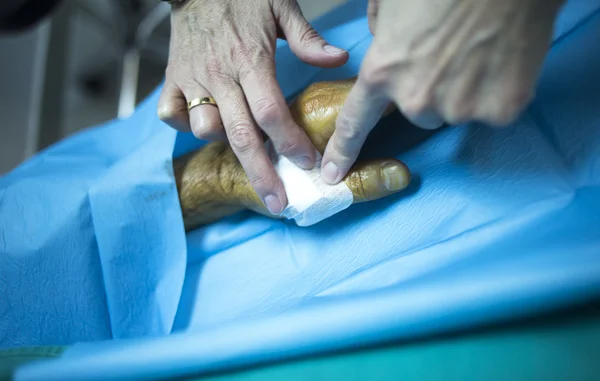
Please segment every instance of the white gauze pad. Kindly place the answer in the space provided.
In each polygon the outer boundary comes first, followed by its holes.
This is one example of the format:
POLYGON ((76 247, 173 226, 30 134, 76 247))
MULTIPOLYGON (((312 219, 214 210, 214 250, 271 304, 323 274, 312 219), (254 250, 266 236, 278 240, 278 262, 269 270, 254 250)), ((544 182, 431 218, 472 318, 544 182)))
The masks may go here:
POLYGON ((283 183, 288 201, 288 205, 281 215, 288 219, 294 219, 297 225, 303 227, 315 224, 349 207, 353 202, 353 193, 343 181, 336 185, 330 185, 323 182, 320 175, 321 171, 321 156, 317 151, 316 164, 312 170, 301 169, 285 157, 276 153, 270 142, 266 142, 266 147, 273 164, 283 183))

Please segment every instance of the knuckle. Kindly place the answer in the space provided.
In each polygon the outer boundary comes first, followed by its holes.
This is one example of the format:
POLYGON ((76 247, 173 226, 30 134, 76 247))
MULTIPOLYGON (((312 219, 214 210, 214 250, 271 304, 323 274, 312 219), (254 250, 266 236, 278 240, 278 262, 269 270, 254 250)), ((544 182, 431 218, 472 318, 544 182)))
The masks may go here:
POLYGON ((517 109, 520 109, 526 106, 530 102, 533 97, 533 91, 531 88, 520 86, 513 90, 510 94, 509 98, 508 103, 517 109))
POLYGON ((486 123, 496 127, 506 127, 515 121, 533 97, 533 93, 530 89, 519 87, 508 93, 503 102, 494 102, 499 106, 488 110, 484 114, 482 119, 486 123))
POLYGON ((252 51, 248 49, 245 44, 240 44, 230 48, 230 52, 228 54, 232 62, 239 62, 242 69, 245 65, 249 65, 249 61, 251 60, 252 55, 252 51))
POLYGON ((289 154, 291 154, 299 151, 301 146, 301 145, 297 139, 284 139, 286 140, 275 142, 274 142, 277 152, 284 155, 289 154))
POLYGON ((262 52, 257 52, 253 54, 248 54, 238 60, 238 77, 241 79, 248 78, 254 76, 258 80, 264 81, 268 79, 275 70, 273 58, 262 52))
POLYGON ((492 126, 497 127, 505 127, 514 121, 516 114, 506 108, 496 109, 485 112, 481 119, 485 123, 492 126))
POLYGON ((484 120, 486 123, 494 127, 505 127, 512 121, 511 119, 506 113, 502 112, 493 112, 495 113, 490 113, 484 120))
POLYGON ((458 114, 449 113, 445 113, 443 116, 444 121, 452 125, 457 125, 466 122, 467 119, 465 117, 458 114))
POLYGON ((316 41, 320 41, 321 37, 318 32, 307 23, 305 26, 304 30, 301 32, 299 40, 301 45, 305 46, 309 45, 315 42, 316 41))
POLYGON ((246 78, 250 77, 255 71, 255 67, 257 66, 251 63, 250 64, 250 60, 246 60, 244 59, 243 61, 242 59, 238 69, 238 77, 240 80, 246 78))
POLYGON ((171 75, 166 74, 166 78, 165 83, 162 88, 159 101, 156 110, 157 116, 161 121, 166 122, 171 119, 180 111, 176 103, 173 98, 172 91, 168 88, 174 84, 171 79, 171 75))
POLYGON ((270 187, 269 186, 271 182, 268 175, 265 171, 261 171, 256 173, 249 175, 249 180, 254 188, 259 194, 267 192, 270 187))
POLYGON ((228 138, 233 150, 242 154, 247 154, 254 150, 257 142, 257 140, 252 127, 249 123, 236 121, 231 123, 227 130, 228 132, 228 138))
POLYGON ((349 170, 356 161, 359 155, 360 148, 348 147, 341 148, 341 144, 339 144, 333 148, 332 152, 332 156, 335 160, 337 164, 341 169, 345 169, 349 170))
POLYGON ((216 55, 207 55, 204 59, 204 72, 209 78, 215 75, 221 75, 223 72, 223 64, 221 58, 216 55))
POLYGON ((277 190, 278 186, 277 185, 279 179, 273 169, 272 171, 267 167, 261 167, 255 166, 251 171, 245 170, 249 181, 253 188, 256 192, 261 198, 264 196, 277 190))
POLYGON ((507 113, 511 116, 513 120, 517 117, 524 108, 526 108, 529 103, 533 97, 533 92, 529 89, 523 88, 519 88, 510 94, 506 107, 507 109, 507 113))
POLYGON ((333 156, 337 157, 339 163, 353 163, 358 156, 364 140, 364 134, 356 129, 348 128, 350 129, 336 130, 336 138, 333 142, 332 149, 333 156))
POLYGON ((422 115, 428 111, 431 108, 432 104, 430 96, 425 92, 420 92, 414 96, 400 100, 400 107, 405 114, 410 117, 417 117, 422 115))
POLYGON ((265 61, 271 56, 272 60, 272 52, 264 44, 260 38, 251 38, 232 45, 228 54, 229 59, 234 62, 243 63, 247 63, 251 65, 265 61))
POLYGON ((518 117, 522 109, 521 107, 517 107, 511 106, 513 107, 509 107, 501 112, 497 121, 497 125, 501 127, 505 127, 514 122, 518 117))
POLYGON ((468 102, 465 100, 461 102, 456 102, 452 105, 445 108, 444 113, 442 116, 445 121, 451 124, 458 124, 465 123, 469 121, 473 118, 472 109, 468 102))
POLYGON ((377 58, 377 54, 373 53, 366 56, 364 60, 361 67, 360 74, 361 80, 367 85, 373 87, 380 87, 386 84, 387 80, 389 77, 389 73, 386 67, 385 67, 380 64, 381 60, 377 58))
POLYGON ((157 116, 161 121, 168 124, 179 117, 185 113, 185 110, 182 109, 175 100, 171 99, 163 99, 158 105, 156 110, 157 116))
POLYGON ((157 117, 163 122, 167 122, 172 119, 175 113, 169 102, 165 102, 164 104, 159 104, 157 108, 157 117))
POLYGON ((354 120, 344 114, 340 114, 338 122, 338 126, 336 128, 336 135, 344 141, 352 142, 356 142, 362 140, 365 134, 364 129, 357 125, 354 120))
POLYGON ((242 42, 231 47, 231 50, 229 56, 237 59, 244 60, 248 60, 255 59, 263 55, 262 49, 257 49, 255 42, 255 40, 251 39, 244 42, 242 42))
POLYGON ((262 127, 268 128, 273 126, 278 123, 281 119, 281 111, 278 106, 276 102, 270 99, 264 98, 260 98, 254 102, 255 111, 256 117, 256 122, 262 127))
POLYGON ((193 135, 197 138, 201 140, 210 140, 217 136, 221 133, 221 126, 213 124, 202 124, 204 125, 197 126, 192 129, 193 135))

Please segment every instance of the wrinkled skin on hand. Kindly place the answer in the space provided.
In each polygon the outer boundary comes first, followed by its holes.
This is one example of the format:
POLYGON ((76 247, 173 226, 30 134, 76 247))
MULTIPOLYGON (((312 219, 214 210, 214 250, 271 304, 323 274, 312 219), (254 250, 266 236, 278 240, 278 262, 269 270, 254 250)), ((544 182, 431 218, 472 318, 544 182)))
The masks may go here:
POLYGON ((330 141, 323 157, 323 179, 330 184, 340 181, 356 159, 363 143, 388 102, 393 101, 412 123, 423 128, 436 129, 445 123, 460 124, 474 121, 500 127, 512 124, 533 97, 535 87, 552 35, 553 26, 559 10, 565 0, 369 0, 369 21, 374 39, 362 63, 358 81, 350 94, 338 118, 336 131, 330 141))
POLYGON ((311 26, 304 17, 296 0, 187 0, 171 9, 171 42, 166 76, 157 111, 161 120, 182 131, 191 131, 200 139, 212 141, 228 141, 258 194, 271 211, 278 214, 285 208, 287 201, 283 185, 274 168, 263 145, 262 132, 269 137, 275 150, 302 168, 309 169, 315 166, 314 150, 308 137, 293 121, 276 78, 274 57, 277 38, 285 38, 291 51, 301 60, 309 64, 325 68, 341 66, 348 60, 348 52, 327 43, 311 26), (219 107, 194 107, 188 112, 187 103, 211 95, 219 107))
MULTIPOLYGON (((174 165, 177 186, 186 229, 189 230, 201 225, 210 223, 243 210, 249 209, 271 217, 277 217, 269 213, 254 190, 235 154, 227 143, 215 142, 206 145, 198 151, 175 160, 174 165)), ((335 128, 335 122, 345 100, 354 83, 354 79, 342 81, 317 83, 306 89, 289 107, 291 114, 295 121, 307 134, 318 151, 322 154, 335 128)), ((407 167, 401 162, 395 159, 380 159, 356 164, 343 180, 353 193, 354 203, 358 203, 382 198, 397 192, 407 187, 410 181, 410 174, 407 167)))

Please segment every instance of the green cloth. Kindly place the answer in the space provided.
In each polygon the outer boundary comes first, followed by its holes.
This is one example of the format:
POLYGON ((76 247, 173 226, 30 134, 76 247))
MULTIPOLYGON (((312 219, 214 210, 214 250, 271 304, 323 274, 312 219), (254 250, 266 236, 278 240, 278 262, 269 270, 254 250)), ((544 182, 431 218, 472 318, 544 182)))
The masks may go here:
POLYGON ((194 381, 212 381, 339 380, 351 381, 366 380, 439 381, 488 380, 559 381, 600 380, 600 309, 595 309, 573 316, 562 315, 508 327, 490 329, 468 334, 456 335, 419 342, 309 359, 210 377, 198 378, 194 381))
POLYGON ((61 346, 45 346, 41 347, 29 347, 9 349, 0 351, 0 381, 10 381, 12 378, 12 372, 20 365, 38 360, 41 360, 60 356, 66 348, 61 346))
MULTIPOLYGON (((600 306, 593 306, 584 309, 537 318, 533 320, 410 343, 406 343, 293 361, 207 377, 191 377, 180 381, 237 381, 354 380, 453 381, 472 380, 575 381, 600 380, 600 306)), ((33 347, 0 351, 0 381, 9 380, 11 372, 19 365, 40 359, 59 356, 66 347, 33 347)))

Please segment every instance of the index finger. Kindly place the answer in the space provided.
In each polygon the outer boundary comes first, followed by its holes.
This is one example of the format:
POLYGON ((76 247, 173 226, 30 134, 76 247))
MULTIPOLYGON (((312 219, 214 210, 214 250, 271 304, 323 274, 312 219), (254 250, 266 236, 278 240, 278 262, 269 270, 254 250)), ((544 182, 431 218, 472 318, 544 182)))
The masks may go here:
POLYGON ((359 76, 355 85, 351 90, 336 121, 336 128, 325 149, 322 162, 322 179, 329 184, 337 184, 343 179, 357 158, 366 138, 381 117, 389 103, 387 97, 375 87, 367 84, 359 76))

